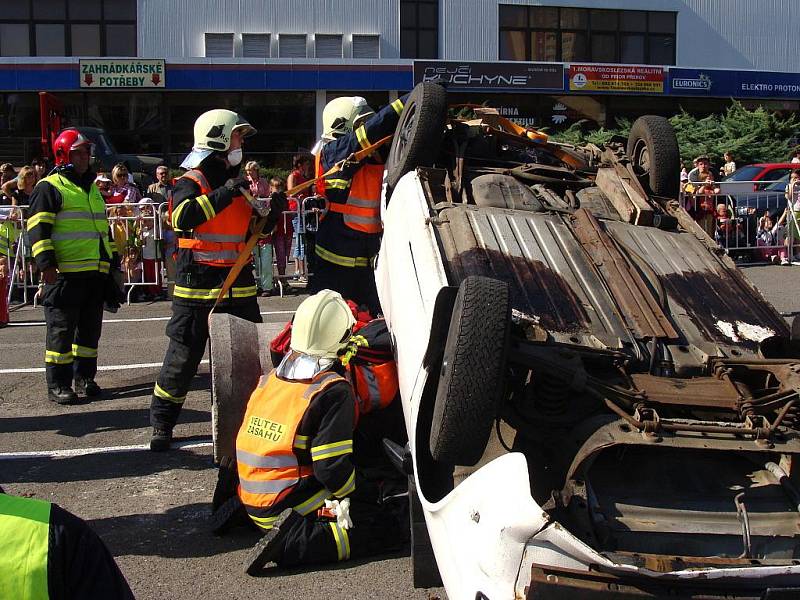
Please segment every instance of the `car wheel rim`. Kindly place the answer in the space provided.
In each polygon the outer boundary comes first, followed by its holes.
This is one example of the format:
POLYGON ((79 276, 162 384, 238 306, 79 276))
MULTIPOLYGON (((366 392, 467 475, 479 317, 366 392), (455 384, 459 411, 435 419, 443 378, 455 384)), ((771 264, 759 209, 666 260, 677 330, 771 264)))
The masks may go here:
POLYGON ((416 104, 412 104, 404 109, 404 121, 398 135, 396 150, 397 150, 396 156, 403 156, 411 142, 414 131, 416 119, 416 104))
POLYGON ((643 174, 648 174, 650 169, 650 163, 649 150, 646 144, 643 140, 639 140, 636 145, 633 159, 634 163, 643 174))

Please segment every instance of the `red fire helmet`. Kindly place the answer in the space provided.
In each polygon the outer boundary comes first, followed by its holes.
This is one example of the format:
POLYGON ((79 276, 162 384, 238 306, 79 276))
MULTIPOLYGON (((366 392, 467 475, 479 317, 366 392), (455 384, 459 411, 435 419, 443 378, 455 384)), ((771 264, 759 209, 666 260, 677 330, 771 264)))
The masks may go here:
POLYGON ((69 155, 70 151, 74 150, 82 146, 89 146, 90 155, 92 152, 92 142, 78 131, 74 129, 69 129, 62 132, 55 140, 53 144, 53 150, 56 166, 62 166, 70 163, 69 155))

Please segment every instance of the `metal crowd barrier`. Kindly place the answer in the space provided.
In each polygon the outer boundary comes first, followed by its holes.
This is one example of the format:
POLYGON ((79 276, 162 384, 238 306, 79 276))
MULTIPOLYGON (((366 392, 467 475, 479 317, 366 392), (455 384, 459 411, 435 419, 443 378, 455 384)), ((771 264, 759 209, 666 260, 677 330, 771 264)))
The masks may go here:
POLYGON ((135 288, 159 287, 159 293, 163 292, 163 277, 164 265, 162 208, 166 203, 122 203, 107 205, 106 211, 114 242, 120 255, 124 281, 127 291, 126 300, 129 305, 135 288), (145 260, 152 261, 152 269, 145 269, 145 260), (152 277, 148 278, 146 270, 152 270, 152 277), (145 253, 152 254, 152 258, 145 258, 145 253), (124 237, 124 245, 118 244, 124 237))
MULTIPOLYGON (((162 291, 165 279, 164 256, 163 248, 164 230, 162 218, 165 213, 166 203, 157 204, 137 203, 121 203, 106 206, 106 211, 112 233, 112 244, 124 238, 124 246, 116 249, 120 252, 125 285, 127 290, 126 301, 130 303, 132 293, 137 287, 158 286, 162 291), (149 252, 155 250, 153 276, 148 278, 145 273, 143 257, 139 255, 144 247, 136 242, 145 227, 152 233, 147 237, 151 239, 149 252), (142 207, 150 207, 152 215, 142 215, 142 207)), ((39 275, 32 255, 26 230, 28 204, 16 207, 19 211, 15 248, 7 299, 10 307, 14 290, 22 290, 22 306, 31 302, 36 306, 39 298, 39 275)))
MULTIPOLYGON (((781 191, 760 191, 734 194, 721 192, 718 183, 698 183, 685 187, 680 194, 680 203, 700 226, 734 259, 740 264, 750 264, 782 261, 784 257, 789 263, 800 264, 800 256, 795 260, 795 252, 800 253, 800 232, 797 227, 800 214, 800 184, 795 186, 794 197, 790 199, 781 191)), ((740 182, 746 184, 759 182, 740 182)))
MULTIPOLYGON (((284 231, 288 230, 288 224, 296 218, 300 228, 298 235, 303 237, 302 241, 305 252, 304 259, 307 271, 303 274, 287 275, 274 277, 278 287, 280 297, 284 297, 284 288, 288 280, 298 275, 307 277, 313 274, 309 268, 307 235, 318 231, 320 219, 327 213, 328 200, 321 196, 309 196, 302 199, 292 196, 287 199, 296 200, 297 206, 296 210, 289 210, 283 211, 283 221, 284 231), (307 217, 312 216, 313 225, 309 227, 307 217), (316 207, 319 203, 323 208, 316 207)), ((273 254, 273 268, 276 264, 277 257, 273 254)))

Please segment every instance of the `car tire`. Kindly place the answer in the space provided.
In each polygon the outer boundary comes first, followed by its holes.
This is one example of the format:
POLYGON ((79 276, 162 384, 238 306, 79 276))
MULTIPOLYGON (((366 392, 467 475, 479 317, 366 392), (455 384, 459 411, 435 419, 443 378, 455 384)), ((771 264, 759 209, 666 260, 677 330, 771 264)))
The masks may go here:
POLYGON ((639 174, 649 192, 657 196, 677 199, 679 191, 679 173, 681 169, 680 154, 675 130, 666 118, 647 114, 637 119, 632 126, 627 143, 627 153, 634 166, 634 170, 639 174))
POLYGON ((395 187, 402 176, 420 166, 431 166, 437 157, 447 118, 447 95, 445 89, 434 83, 424 82, 415 86, 405 103, 393 137, 386 163, 386 183, 389 191, 395 187))
POLYGON ((435 399, 429 443, 432 457, 437 461, 455 465, 472 466, 480 460, 488 440, 502 394, 510 321, 510 294, 508 285, 501 281, 485 277, 470 276, 461 283, 454 304, 440 370, 440 376, 435 399))
POLYGON ((443 585, 436 560, 430 540, 424 515, 413 477, 409 475, 409 483, 408 487, 411 542, 412 577, 414 588, 430 588, 439 587, 443 585))

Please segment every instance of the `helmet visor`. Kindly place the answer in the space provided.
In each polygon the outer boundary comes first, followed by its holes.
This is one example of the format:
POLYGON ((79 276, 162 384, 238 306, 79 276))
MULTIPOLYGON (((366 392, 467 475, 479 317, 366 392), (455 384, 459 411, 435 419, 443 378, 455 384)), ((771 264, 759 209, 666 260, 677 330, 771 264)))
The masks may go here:
POLYGON ((310 380, 319 373, 329 368, 334 363, 335 359, 316 357, 311 356, 307 354, 295 351, 292 351, 284 357, 277 369, 277 375, 283 379, 300 380, 310 380))

